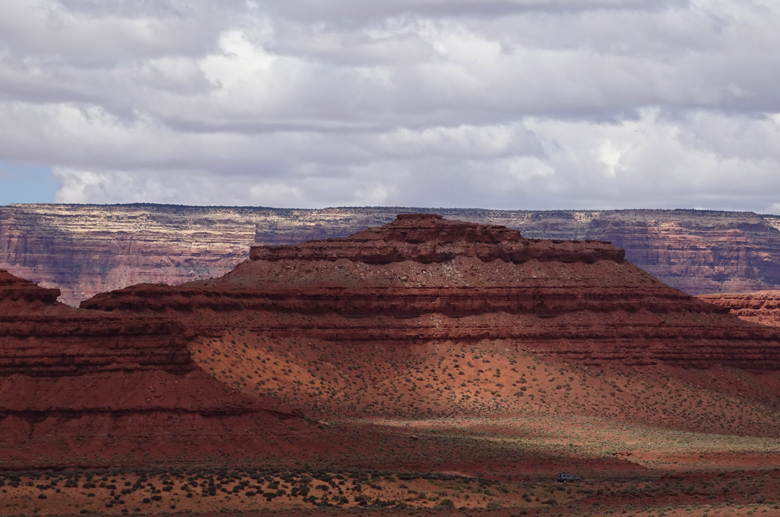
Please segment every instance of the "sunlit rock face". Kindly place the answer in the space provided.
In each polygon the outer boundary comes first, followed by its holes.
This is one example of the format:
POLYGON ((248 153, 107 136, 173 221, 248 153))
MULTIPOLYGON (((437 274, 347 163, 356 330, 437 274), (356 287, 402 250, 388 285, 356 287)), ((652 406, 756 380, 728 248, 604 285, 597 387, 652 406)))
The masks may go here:
POLYGON ((758 292, 713 294, 700 296, 700 299, 727 309, 732 314, 744 320, 764 325, 780 326, 780 291, 756 291, 758 292))

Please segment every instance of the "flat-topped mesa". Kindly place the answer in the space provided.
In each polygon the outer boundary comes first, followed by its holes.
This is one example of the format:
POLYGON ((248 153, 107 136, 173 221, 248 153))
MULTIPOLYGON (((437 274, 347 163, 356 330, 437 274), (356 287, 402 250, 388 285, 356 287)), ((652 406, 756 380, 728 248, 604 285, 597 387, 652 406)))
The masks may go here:
MULTIPOLYGON (((511 414, 568 411, 574 414, 619 415, 635 410, 644 424, 659 425, 673 412, 675 427, 721 433, 746 432, 777 433, 780 416, 765 415, 747 400, 736 405, 735 421, 709 416, 697 424, 668 397, 670 382, 715 384, 717 398, 749 392, 759 404, 776 404, 779 387, 770 381, 780 369, 780 329, 743 322, 723 309, 674 290, 624 259, 617 249, 605 243, 533 241, 503 227, 444 220, 438 217, 406 215, 389 224, 340 239, 322 240, 281 248, 256 248, 259 253, 222 277, 175 286, 141 285, 99 295, 82 303, 83 308, 166 316, 181 322, 197 336, 190 345, 195 362, 223 382, 246 394, 276 397, 310 415, 347 416, 373 415, 390 416, 511 414), (543 379, 536 367, 550 364, 549 388, 525 394, 526 375, 534 386, 543 379), (613 385, 614 376, 642 379, 633 393, 613 385), (577 370, 604 383, 592 388, 563 372, 577 370), (611 410, 602 404, 610 396, 618 398, 611 410), (567 396, 563 382, 576 386, 567 396), (542 259, 528 259, 530 250, 542 259)), ((714 414, 714 404, 696 396, 696 402, 714 414)))
POLYGON ((638 365, 670 364, 693 368, 725 365, 756 370, 780 370, 780 340, 777 330, 753 325, 726 314, 726 310, 671 288, 622 258, 622 250, 603 242, 529 240, 505 227, 446 220, 438 216, 402 215, 389 224, 339 239, 322 240, 282 247, 255 247, 252 258, 222 277, 175 286, 141 285, 99 295, 82 303, 82 308, 168 315, 203 335, 220 335, 227 328, 245 328, 273 339, 308 339, 370 347, 444 343, 473 344, 497 339, 533 353, 568 357, 583 364, 627 362, 638 365))
POLYGON ((0 270, 0 306, 5 303, 13 303, 18 304, 23 301, 25 305, 30 304, 37 306, 54 304, 61 293, 59 289, 42 288, 29 281, 21 279, 11 274, 4 270, 0 270))
POLYGON ((175 321, 158 317, 144 318, 100 312, 79 311, 57 302, 60 290, 42 288, 28 281, 0 270, 0 378, 19 374, 37 377, 54 377, 83 375, 88 373, 160 370, 171 373, 182 374, 192 371, 194 367, 188 353, 182 327, 175 321))
POLYGON ((216 381, 194 362, 187 345, 192 336, 176 321, 162 316, 78 310, 57 302, 51 291, 0 271, 0 451, 0 469, 84 466, 148 465, 157 462, 201 462, 205 460, 283 455, 291 433, 315 427, 274 400, 247 397, 216 381))
POLYGON ((345 238, 309 241, 295 246, 253 246, 250 251, 250 259, 257 261, 302 260, 321 260, 332 261, 343 259, 371 264, 386 264, 405 261, 425 263, 442 263, 458 257, 476 257, 485 262, 497 260, 518 264, 532 260, 593 263, 599 260, 624 262, 624 251, 604 241, 555 241, 526 239, 518 232, 504 226, 479 224, 445 219, 441 216, 432 214, 401 214, 392 222, 380 227, 368 229, 345 238))

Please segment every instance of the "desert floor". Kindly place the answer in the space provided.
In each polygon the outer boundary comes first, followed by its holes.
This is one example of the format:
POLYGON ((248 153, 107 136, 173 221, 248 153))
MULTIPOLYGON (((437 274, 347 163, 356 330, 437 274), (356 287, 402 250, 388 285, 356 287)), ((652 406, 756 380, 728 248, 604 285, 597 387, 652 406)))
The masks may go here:
MULTIPOLYGON (((376 464, 351 467, 347 460, 325 459, 314 465, 269 465, 249 458, 244 465, 225 465, 220 468, 187 465, 149 470, 116 469, 15 472, 0 472, 0 515, 245 515, 497 515, 591 516, 614 515, 659 516, 780 516, 780 438, 693 433, 617 422, 605 419, 524 415, 499 419, 359 420, 329 423, 405 438, 419 450, 419 444, 431 444, 431 450, 452 452, 433 456, 403 456, 403 451, 367 452, 365 458, 376 464), (554 477, 561 470, 583 476, 581 481, 560 484, 554 477)), ((381 444, 365 443, 365 448, 381 450, 381 444)))

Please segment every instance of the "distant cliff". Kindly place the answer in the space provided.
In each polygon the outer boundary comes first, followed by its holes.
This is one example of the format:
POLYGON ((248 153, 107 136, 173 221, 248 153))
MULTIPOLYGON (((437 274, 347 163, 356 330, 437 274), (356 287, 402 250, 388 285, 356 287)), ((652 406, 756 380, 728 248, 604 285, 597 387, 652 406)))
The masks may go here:
POLYGON ((62 301, 73 304, 94 294, 138 283, 178 283, 221 275, 249 257, 249 247, 254 244, 290 244, 308 240, 343 236, 391 221, 399 212, 427 212, 475 222, 505 225, 519 230, 528 238, 607 240, 626 250, 626 258, 670 285, 692 294, 780 289, 780 216, 762 216, 755 213, 681 210, 558 211, 506 211, 471 209, 365 208, 333 208, 316 210, 239 207, 197 207, 137 204, 133 205, 17 205, 0 207, 0 267, 20 276, 63 291, 62 301))

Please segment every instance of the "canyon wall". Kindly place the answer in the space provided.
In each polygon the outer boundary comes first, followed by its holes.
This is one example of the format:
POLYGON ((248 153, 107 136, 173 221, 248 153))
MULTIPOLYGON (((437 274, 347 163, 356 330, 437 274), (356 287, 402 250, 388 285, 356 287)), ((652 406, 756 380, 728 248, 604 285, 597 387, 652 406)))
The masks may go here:
POLYGON ((226 207, 195 207, 160 205, 15 205, 0 207, 0 266, 22 277, 62 290, 61 300, 74 305, 95 294, 139 283, 179 283, 222 275, 247 258, 249 245, 286 245, 310 240, 344 236, 369 227, 389 223, 397 214, 411 211, 442 214, 447 217, 474 222, 503 225, 520 231, 528 238, 606 240, 625 250, 627 259, 668 284, 692 294, 780 289, 780 217, 759 215, 752 213, 678 210, 562 211, 506 211, 471 209, 334 208, 316 210, 226 207))

